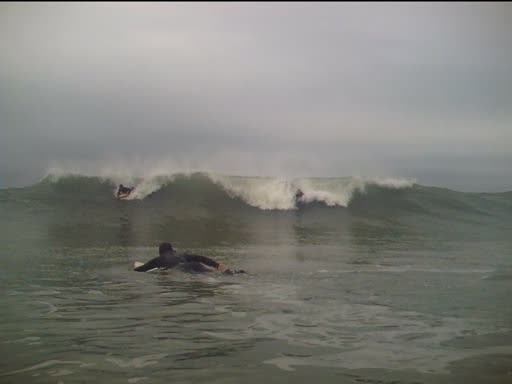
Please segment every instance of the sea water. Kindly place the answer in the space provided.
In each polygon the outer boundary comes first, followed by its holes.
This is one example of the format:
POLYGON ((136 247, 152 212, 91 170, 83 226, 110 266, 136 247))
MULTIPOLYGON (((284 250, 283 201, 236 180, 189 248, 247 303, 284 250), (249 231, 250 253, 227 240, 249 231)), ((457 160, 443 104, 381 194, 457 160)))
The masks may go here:
POLYGON ((347 178, 284 180, 195 174, 163 176, 133 180, 136 188, 130 200, 120 201, 113 197, 118 179, 77 176, 50 177, 30 187, 0 190, 0 314, 0 383, 314 383, 512 383, 512 193, 464 193, 397 180, 370 180, 347 178), (176 249, 205 255, 249 273, 234 276, 218 274, 191 275, 176 271, 141 273, 132 271, 134 261, 146 261, 156 256, 159 242, 170 241, 176 249), (297 188, 305 194, 299 203, 293 199, 297 188))

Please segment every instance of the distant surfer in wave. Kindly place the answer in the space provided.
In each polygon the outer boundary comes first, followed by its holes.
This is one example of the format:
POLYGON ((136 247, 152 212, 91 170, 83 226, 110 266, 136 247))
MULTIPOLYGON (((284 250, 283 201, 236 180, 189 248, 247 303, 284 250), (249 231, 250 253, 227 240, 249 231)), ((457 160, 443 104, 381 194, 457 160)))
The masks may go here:
POLYGON ((295 203, 298 204, 302 203, 303 202, 302 199, 304 195, 304 194, 301 189, 297 189, 297 190, 295 194, 295 203))
POLYGON ((186 272, 193 272, 197 273, 219 271, 229 274, 236 273, 246 273, 242 270, 234 270, 223 264, 217 262, 210 258, 203 256, 185 253, 183 254, 177 254, 170 243, 161 243, 159 247, 159 256, 140 266, 134 268, 135 271, 144 272, 157 268, 165 268, 163 269, 177 268, 186 272))
POLYGON ((123 186, 123 184, 120 184, 118 188, 118 190, 116 196, 119 198, 128 196, 132 191, 135 188, 131 187, 133 188, 123 186))

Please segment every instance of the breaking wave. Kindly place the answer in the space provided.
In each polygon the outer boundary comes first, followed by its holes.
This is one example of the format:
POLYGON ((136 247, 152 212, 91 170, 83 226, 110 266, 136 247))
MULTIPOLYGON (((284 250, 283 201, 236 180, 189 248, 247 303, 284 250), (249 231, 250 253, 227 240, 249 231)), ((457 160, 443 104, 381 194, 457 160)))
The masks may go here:
POLYGON ((113 196, 119 183, 135 188, 126 200, 144 200, 163 193, 174 186, 183 185, 188 183, 188 187, 203 190, 207 193, 212 187, 216 187, 223 191, 229 199, 238 199, 251 206, 264 210, 288 210, 295 209, 300 205, 312 203, 321 203, 331 207, 347 207, 355 193, 364 193, 368 187, 379 187, 389 189, 401 189, 413 187, 414 181, 405 179, 348 177, 330 178, 297 178, 291 179, 281 178, 232 176, 210 173, 193 173, 153 174, 146 177, 141 177, 119 174, 105 174, 97 177, 73 174, 68 172, 53 172, 42 181, 54 183, 73 180, 77 183, 83 184, 85 180, 111 185, 113 196), (300 198, 296 197, 297 191, 301 191, 300 198))

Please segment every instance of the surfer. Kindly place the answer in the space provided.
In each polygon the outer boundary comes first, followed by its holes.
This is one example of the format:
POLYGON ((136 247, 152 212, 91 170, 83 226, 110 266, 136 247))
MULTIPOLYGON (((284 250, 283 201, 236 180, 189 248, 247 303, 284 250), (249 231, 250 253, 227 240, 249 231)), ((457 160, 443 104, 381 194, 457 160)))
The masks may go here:
POLYGON ((118 188, 117 195, 117 197, 120 197, 122 195, 128 195, 132 192, 133 188, 123 186, 123 184, 120 184, 118 188))
POLYGON ((165 242, 160 244, 159 249, 159 256, 138 267, 134 268, 135 271, 141 272, 145 272, 155 268, 163 268, 167 269, 175 267, 186 272, 205 272, 220 271, 228 274, 237 273, 246 273, 242 270, 233 270, 223 264, 217 262, 210 258, 204 256, 185 253, 183 254, 177 254, 170 243, 165 242))
POLYGON ((295 201, 296 203, 300 203, 302 202, 302 198, 304 195, 304 193, 300 190, 302 189, 298 189, 295 194, 295 201))

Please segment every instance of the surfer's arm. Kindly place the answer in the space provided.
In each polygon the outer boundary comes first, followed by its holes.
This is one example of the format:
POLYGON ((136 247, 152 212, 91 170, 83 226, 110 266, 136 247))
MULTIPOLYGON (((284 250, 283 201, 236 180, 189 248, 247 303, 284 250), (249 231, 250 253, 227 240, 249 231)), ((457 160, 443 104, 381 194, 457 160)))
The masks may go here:
POLYGON ((220 265, 218 263, 212 259, 204 256, 191 254, 184 254, 183 256, 187 262, 199 262, 206 265, 211 267, 216 268, 220 265))
POLYGON ((204 256, 191 254, 185 254, 184 257, 185 258, 187 262, 198 262, 206 265, 220 271, 224 271, 228 269, 229 269, 229 267, 223 264, 219 263, 212 259, 204 256))
POLYGON ((146 272, 147 271, 155 268, 159 268, 161 266, 157 257, 149 261, 141 266, 134 268, 134 271, 142 272, 146 272))

